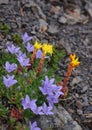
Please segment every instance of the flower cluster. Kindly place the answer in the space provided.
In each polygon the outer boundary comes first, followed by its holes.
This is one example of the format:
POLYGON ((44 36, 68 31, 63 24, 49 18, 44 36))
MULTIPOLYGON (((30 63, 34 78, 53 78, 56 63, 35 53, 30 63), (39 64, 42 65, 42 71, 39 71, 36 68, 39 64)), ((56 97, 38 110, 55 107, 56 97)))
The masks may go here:
MULTIPOLYGON (((53 111, 53 107, 55 103, 58 103, 59 99, 60 96, 64 96, 65 94, 64 88, 66 87, 68 79, 71 73, 72 69, 73 68, 79 65, 80 63, 78 60, 78 59, 75 54, 73 56, 71 53, 70 58, 70 62, 67 73, 66 72, 66 77, 64 80, 63 85, 60 84, 60 85, 55 84, 55 78, 53 78, 49 79, 48 76, 44 75, 45 79, 43 81, 43 74, 41 78, 42 80, 42 84, 38 87, 37 85, 38 92, 40 89, 40 94, 42 94, 44 96, 45 100, 42 100, 41 104, 39 106, 37 98, 30 98, 34 92, 33 91, 36 90, 34 81, 32 85, 32 79, 35 80, 40 81, 39 75, 41 72, 44 62, 45 59, 52 55, 53 51, 53 46, 47 43, 45 43, 43 44, 37 41, 36 40, 33 46, 30 42, 33 38, 32 36, 29 36, 26 32, 22 37, 24 48, 25 50, 25 47, 27 51, 25 52, 22 51, 20 47, 16 47, 13 43, 12 45, 7 42, 7 48, 9 52, 9 54, 13 54, 13 55, 16 59, 16 63, 17 64, 6 61, 4 68, 8 73, 6 76, 3 76, 3 83, 6 88, 9 88, 15 85, 15 89, 18 84, 19 88, 20 89, 16 89, 18 93, 17 98, 17 100, 20 100, 20 105, 23 111, 24 111, 27 109, 28 109, 32 112, 37 115, 50 115, 54 114, 53 111), (38 67, 36 66, 34 69, 33 63, 35 64, 34 60, 36 59, 36 58, 40 59, 38 61, 37 59, 38 67), (21 75, 19 75, 18 70, 21 69, 25 71, 21 71, 21 75), (31 56, 29 57, 27 56, 28 52, 31 56), (32 67, 31 68, 29 71, 28 67, 32 67), (50 54, 49 56, 47 55, 50 54), (14 75, 13 73, 14 71, 14 75), (34 90, 33 89, 34 86, 34 90), (25 98, 24 96, 25 94, 25 98)), ((42 130, 38 127, 36 122, 29 122, 30 126, 30 130, 42 130)), ((6 89, 10 91, 12 89, 6 89)), ((16 96, 15 99, 16 101, 16 96)), ((13 60, 14 62, 14 59, 13 60)))
POLYGON ((58 103, 58 97, 59 99, 60 95, 63 95, 63 92, 60 90, 62 90, 62 86, 58 86, 55 84, 54 83, 55 79, 53 78, 49 80, 47 76, 46 75, 45 80, 42 81, 42 86, 40 87, 39 88, 43 95, 46 95, 47 96, 46 100, 47 99, 49 103, 49 105, 53 106, 54 103, 58 103))
POLYGON ((78 58, 75 54, 71 54, 70 57, 70 64, 72 67, 76 67, 79 66, 80 62, 79 63, 78 58))

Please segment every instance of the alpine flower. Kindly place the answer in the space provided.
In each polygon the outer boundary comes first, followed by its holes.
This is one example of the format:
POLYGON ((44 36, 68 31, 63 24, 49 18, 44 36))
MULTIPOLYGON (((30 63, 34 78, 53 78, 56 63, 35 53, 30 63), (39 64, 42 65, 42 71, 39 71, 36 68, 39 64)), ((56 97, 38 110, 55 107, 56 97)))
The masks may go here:
POLYGON ((37 50, 39 50, 42 46, 40 42, 36 41, 35 40, 34 48, 37 50))
POLYGON ((7 75, 7 77, 3 76, 3 82, 5 86, 9 88, 10 87, 17 83, 17 82, 18 81, 13 78, 16 76, 12 75, 13 76, 7 75))
POLYGON ((32 55, 30 59, 30 63, 33 64, 36 57, 36 54, 38 50, 42 47, 41 42, 40 44, 37 40, 34 45, 34 49, 32 55))
POLYGON ((23 36, 22 37, 23 42, 25 43, 31 40, 32 40, 33 37, 28 35, 26 32, 25 32, 23 36))
POLYGON ((17 64, 13 63, 11 65, 8 61, 5 63, 5 67, 6 71, 10 73, 11 72, 17 69, 17 64))
POLYGON ((72 67, 76 67, 79 66, 80 62, 78 60, 78 56, 77 58, 75 54, 71 54, 70 57, 70 64, 72 67))
POLYGON ((42 130, 38 127, 37 126, 37 122, 36 121, 32 123, 30 122, 32 121, 29 122, 30 126, 30 130, 42 130))
POLYGON ((42 66, 43 66, 46 55, 47 54, 51 54, 52 56, 53 50, 52 45, 47 44, 43 44, 42 47, 42 49, 43 53, 41 58, 39 62, 38 69, 37 68, 38 72, 37 74, 39 77, 39 73, 40 74, 42 70, 42 66))
POLYGON ((47 44, 43 44, 42 49, 43 53, 47 54, 51 54, 51 56, 53 52, 53 48, 52 45, 47 44))
POLYGON ((26 56, 25 52, 24 54, 19 54, 17 57, 17 59, 22 67, 29 66, 32 64, 29 64, 30 59, 26 57, 26 56))
POLYGON ((36 102, 37 100, 36 99, 32 100, 30 98, 27 94, 26 97, 21 100, 21 104, 22 104, 24 110, 27 109, 28 109, 28 108, 33 110, 36 106, 36 102))
POLYGON ((70 58, 69 56, 70 60, 70 62, 68 66, 67 72, 66 73, 66 77, 64 79, 63 83, 63 87, 62 91, 64 92, 64 97, 67 96, 68 91, 67 84, 69 78, 72 72, 73 68, 77 67, 78 65, 79 67, 80 62, 78 61, 78 57, 74 54, 70 54, 70 58))
POLYGON ((20 47, 16 47, 12 44, 11 46, 7 46, 8 51, 12 54, 14 54, 18 53, 18 52, 20 49, 20 47))
POLYGON ((28 52, 33 52, 34 48, 34 46, 28 42, 26 48, 28 52))
POLYGON ((42 107, 42 110, 45 115, 50 115, 54 114, 52 111, 52 106, 47 106, 45 102, 44 103, 42 107))

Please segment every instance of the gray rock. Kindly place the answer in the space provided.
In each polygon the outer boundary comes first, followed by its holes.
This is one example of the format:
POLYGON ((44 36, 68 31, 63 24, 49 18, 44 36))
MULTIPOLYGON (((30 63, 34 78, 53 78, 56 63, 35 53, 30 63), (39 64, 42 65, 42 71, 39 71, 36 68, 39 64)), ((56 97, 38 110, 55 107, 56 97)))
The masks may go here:
POLYGON ((49 25, 48 32, 52 34, 55 34, 59 32, 58 26, 54 25, 49 25))
POLYGON ((89 105, 87 95, 85 94, 82 95, 83 102, 83 106, 88 106, 89 105))
POLYGON ((58 21, 60 22, 58 23, 63 23, 63 24, 67 23, 67 19, 63 16, 61 16, 58 21))
POLYGON ((80 76, 75 76, 77 77, 73 78, 72 82, 70 83, 71 85, 72 86, 81 82, 82 80, 80 76))
POLYGON ((60 38, 59 44, 63 46, 69 55, 71 52, 72 54, 71 47, 69 44, 70 43, 65 42, 63 38, 61 40, 60 38))
POLYGON ((78 124, 77 122, 73 120, 67 111, 60 105, 56 106, 54 106, 53 113, 54 111, 54 115, 44 116, 40 116, 38 120, 38 124, 41 124, 39 125, 42 129, 43 130, 54 130, 52 129, 58 130, 62 130, 60 129, 65 130, 82 130, 82 129, 78 124))
POLYGON ((79 109, 77 109, 77 111, 78 115, 82 115, 83 113, 83 111, 79 109))
POLYGON ((83 105, 80 100, 76 100, 76 105, 78 109, 82 109, 83 105))
POLYGON ((41 19, 39 19, 40 25, 40 29, 44 30, 42 29, 47 30, 47 26, 48 24, 45 20, 41 19))
POLYGON ((9 0, 0 0, 0 4, 8 4, 9 2, 9 0))
POLYGON ((92 3, 91 2, 87 2, 85 6, 86 11, 88 12, 91 17, 92 17, 92 3))
POLYGON ((84 93, 88 90, 89 86, 85 84, 82 89, 81 92, 82 93, 84 93))

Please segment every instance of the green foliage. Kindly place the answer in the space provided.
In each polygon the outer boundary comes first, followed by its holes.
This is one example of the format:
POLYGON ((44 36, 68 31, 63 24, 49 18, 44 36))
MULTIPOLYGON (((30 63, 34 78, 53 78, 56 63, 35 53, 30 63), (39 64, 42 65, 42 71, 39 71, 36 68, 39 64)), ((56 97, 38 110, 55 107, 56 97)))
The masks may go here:
POLYGON ((7 108, 4 106, 0 104, 0 117, 4 117, 3 118, 7 117, 7 115, 9 112, 8 108, 7 108))
POLYGON ((9 25, 7 24, 3 24, 1 21, 0 23, 0 33, 8 34, 10 29, 9 25))
POLYGON ((22 42, 22 40, 21 36, 17 34, 13 34, 12 39, 16 44, 18 44, 22 42))

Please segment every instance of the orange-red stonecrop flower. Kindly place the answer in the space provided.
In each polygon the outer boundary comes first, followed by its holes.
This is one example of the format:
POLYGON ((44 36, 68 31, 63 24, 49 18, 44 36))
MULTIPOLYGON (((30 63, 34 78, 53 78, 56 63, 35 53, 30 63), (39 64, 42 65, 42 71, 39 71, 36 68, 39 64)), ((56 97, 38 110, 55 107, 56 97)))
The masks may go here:
POLYGON ((70 64, 72 67, 76 67, 79 66, 80 62, 78 60, 80 59, 74 54, 70 54, 70 64))
POLYGON ((68 92, 67 84, 68 80, 71 75, 73 68, 77 67, 78 65, 79 67, 80 62, 78 60, 79 58, 74 54, 70 54, 70 58, 69 56, 70 60, 70 62, 68 66, 67 72, 66 73, 66 77, 64 78, 63 85, 63 90, 65 91, 63 91, 65 95, 63 96, 66 96, 68 92))

